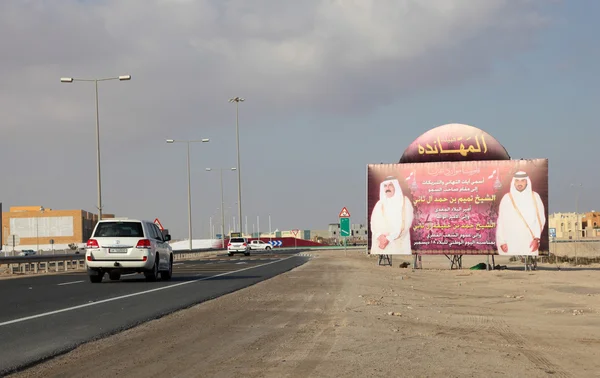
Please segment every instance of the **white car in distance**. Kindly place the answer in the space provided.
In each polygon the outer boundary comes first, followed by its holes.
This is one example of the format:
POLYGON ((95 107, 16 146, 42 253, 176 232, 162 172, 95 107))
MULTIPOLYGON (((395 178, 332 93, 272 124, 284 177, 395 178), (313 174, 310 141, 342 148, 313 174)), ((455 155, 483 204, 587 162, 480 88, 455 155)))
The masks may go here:
POLYGON ((122 274, 135 273, 143 273, 147 281, 156 281, 160 273, 161 280, 168 280, 172 278, 173 252, 169 243, 170 235, 163 235, 157 225, 149 221, 121 218, 102 219, 96 224, 91 238, 87 241, 85 261, 89 278, 92 283, 100 283, 107 272, 111 280, 119 280, 122 274))
POLYGON ((249 248, 252 250, 270 250, 272 249, 272 245, 261 240, 252 240, 249 244, 249 248))

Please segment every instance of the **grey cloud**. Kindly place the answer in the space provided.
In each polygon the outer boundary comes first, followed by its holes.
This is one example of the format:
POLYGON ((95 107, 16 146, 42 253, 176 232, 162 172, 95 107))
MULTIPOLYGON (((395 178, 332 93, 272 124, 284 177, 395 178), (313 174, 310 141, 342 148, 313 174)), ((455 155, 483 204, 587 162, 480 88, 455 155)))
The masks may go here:
MULTIPOLYGON (((491 58, 510 54, 533 36, 546 20, 538 8, 540 1, 408 1, 389 0, 367 1, 184 1, 148 0, 126 1, 109 0, 98 2, 63 1, 56 3, 33 1, 5 1, 0 4, 0 48, 5 52, 0 77, 5 84, 0 94, 18 119, 33 117, 18 105, 26 100, 41 111, 38 116, 58 122, 66 127, 75 119, 84 119, 85 89, 57 89, 58 76, 117 75, 127 70, 138 81, 129 88, 102 88, 116 97, 104 100, 109 106, 118 108, 118 95, 127 96, 133 110, 150 105, 154 112, 180 113, 193 111, 202 102, 210 109, 218 109, 223 98, 238 93, 252 94, 259 111, 288 112, 300 108, 339 112, 347 110, 365 113, 387 99, 448 82, 462 81, 488 67, 491 58)), ((212 124, 218 117, 207 115, 207 121, 212 124)), ((162 116, 154 114, 149 119, 162 116)))
MULTIPOLYGON (((10 205, 44 204, 49 206, 93 209, 95 198, 94 95, 92 83, 60 84, 60 76, 88 78, 132 74, 131 82, 105 82, 100 85, 100 116, 102 128, 106 210, 126 214, 146 211, 151 218, 158 212, 185 234, 186 190, 183 150, 164 143, 164 138, 211 137, 215 143, 193 150, 199 160, 194 178, 207 197, 194 203, 214 211, 214 203, 206 198, 219 198, 214 180, 207 183, 204 165, 235 165, 235 150, 227 142, 234 139, 234 110, 226 99, 239 95, 248 99, 241 109, 244 135, 242 170, 247 212, 272 211, 280 219, 293 212, 305 225, 316 215, 323 219, 326 206, 314 200, 311 208, 292 205, 276 214, 274 205, 266 211, 267 203, 285 204, 292 195, 318 197, 319 188, 288 184, 295 181, 289 167, 295 165, 325 186, 352 174, 351 167, 364 166, 361 158, 348 159, 345 173, 328 174, 330 167, 314 159, 325 159, 338 132, 321 130, 341 123, 347 114, 365 117, 377 107, 424 90, 462 82, 488 72, 497 58, 508 58, 534 44, 536 35, 547 23, 543 0, 373 0, 196 0, 117 0, 75 1, 4 0, 0 4, 0 106, 2 135, 0 149, 3 159, 14 162, 9 178, 16 183, 2 188, 10 205), (150 207, 153 192, 129 193, 133 188, 119 184, 118 172, 140 182, 156 172, 168 172, 173 184, 160 188, 160 195, 170 202, 150 207), (265 189, 249 175, 270 175, 262 165, 278 171, 277 186, 265 189), (252 156, 251 142, 275 145, 273 156, 252 156), (318 145, 301 127, 298 115, 314 120, 310 133, 320 133, 318 145), (322 153, 307 157, 306 145, 311 143, 322 153), (296 140, 295 148, 289 148, 276 137, 296 140), (144 164, 154 158, 158 165, 144 164)), ((344 194, 348 199, 360 197, 361 184, 344 194)), ((233 185, 227 201, 235 198, 233 185)))

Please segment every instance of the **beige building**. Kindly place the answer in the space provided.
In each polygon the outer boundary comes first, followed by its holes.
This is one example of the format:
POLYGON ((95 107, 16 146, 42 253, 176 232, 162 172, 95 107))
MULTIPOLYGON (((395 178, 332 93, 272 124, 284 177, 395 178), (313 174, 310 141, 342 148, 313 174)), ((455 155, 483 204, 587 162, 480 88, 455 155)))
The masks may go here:
MULTIPOLYGON (((82 210, 57 210, 46 208, 42 206, 21 206, 19 207, 11 207, 8 212, 2 212, 2 238, 4 246, 13 247, 11 235, 16 235, 19 240, 18 245, 15 246, 15 250, 30 249, 49 249, 49 245, 53 244, 58 248, 64 248, 72 243, 77 244, 86 243, 90 236, 97 221, 98 215, 82 210)), ((103 214, 103 218, 114 218, 113 214, 103 214)))
POLYGON ((579 214, 572 212, 568 213, 554 213, 549 215, 549 220, 548 222, 549 228, 556 228, 556 239, 577 239, 577 232, 579 232, 579 238, 585 237, 581 226, 584 214, 579 214))

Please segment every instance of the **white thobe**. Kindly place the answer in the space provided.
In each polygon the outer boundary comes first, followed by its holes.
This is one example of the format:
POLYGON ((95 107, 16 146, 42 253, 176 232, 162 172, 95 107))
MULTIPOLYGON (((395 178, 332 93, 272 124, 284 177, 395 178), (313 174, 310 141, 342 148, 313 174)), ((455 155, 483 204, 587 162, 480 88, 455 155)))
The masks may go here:
POLYGON ((384 208, 382 200, 377 202, 372 212, 371 219, 372 242, 370 254, 398 254, 411 255, 412 249, 410 238, 410 231, 414 217, 412 204, 408 198, 404 197, 404 204, 403 209, 384 208), (389 242, 384 249, 379 248, 379 242, 378 237, 385 234, 389 242), (404 215, 403 221, 397 221, 402 218, 402 214, 394 214, 393 211, 403 211, 404 215))
POLYGON ((540 238, 544 226, 546 221, 544 207, 543 203, 538 193, 534 192, 526 207, 522 204, 520 209, 521 215, 507 193, 502 199, 499 206, 499 212, 496 231, 496 241, 499 255, 538 255, 538 249, 532 251, 530 245, 534 238, 540 238), (507 243, 508 250, 506 253, 502 251, 501 246, 507 243), (537 205, 537 215, 536 212, 536 203, 537 205))

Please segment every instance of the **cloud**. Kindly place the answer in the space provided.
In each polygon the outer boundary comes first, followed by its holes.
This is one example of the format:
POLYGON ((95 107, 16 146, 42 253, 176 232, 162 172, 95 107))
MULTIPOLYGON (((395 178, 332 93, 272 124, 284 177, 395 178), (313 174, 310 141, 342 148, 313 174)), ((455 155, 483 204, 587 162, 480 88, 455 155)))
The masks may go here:
POLYGON ((144 0, 60 1, 9 0, 0 2, 0 48, 3 52, 0 67, 0 108, 4 116, 3 129, 33 128, 42 130, 51 124, 55 130, 74 130, 93 113, 93 83, 60 84, 60 76, 96 77, 132 74, 133 81, 125 83, 101 83, 101 106, 110 109, 108 117, 114 130, 124 130, 124 124, 136 123, 155 131, 170 122, 186 122, 186 117, 196 114, 207 124, 214 124, 228 112, 227 98, 239 95, 252 100, 253 117, 271 117, 298 112, 365 113, 380 105, 417 91, 463 81, 489 70, 494 59, 511 55, 534 43, 536 34, 548 21, 542 10, 543 0, 429 0, 305 0, 301 1, 265 0, 144 0))

